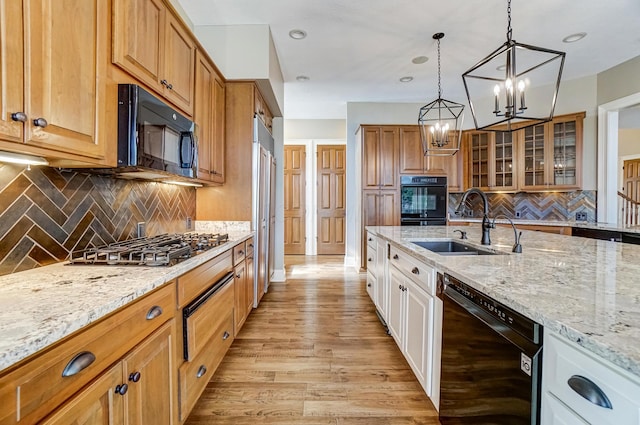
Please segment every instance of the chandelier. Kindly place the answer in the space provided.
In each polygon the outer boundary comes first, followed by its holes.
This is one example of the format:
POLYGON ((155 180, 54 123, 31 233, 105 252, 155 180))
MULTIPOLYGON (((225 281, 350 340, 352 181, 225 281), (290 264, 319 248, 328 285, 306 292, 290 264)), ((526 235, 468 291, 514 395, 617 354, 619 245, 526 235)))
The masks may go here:
POLYGON ((553 117, 565 56, 564 52, 518 43, 512 39, 511 14, 511 0, 508 0, 507 12, 508 16, 507 39, 505 43, 487 56, 462 75, 469 104, 476 129, 480 130, 503 131, 527 127, 550 121, 553 117))
POLYGON ((460 148, 462 122, 464 117, 463 113, 464 105, 447 100, 442 98, 440 56, 440 40, 444 37, 444 33, 437 33, 433 35, 433 39, 437 40, 438 60, 438 98, 424 106, 420 109, 418 121, 424 154, 430 156, 449 156, 454 155, 460 148))

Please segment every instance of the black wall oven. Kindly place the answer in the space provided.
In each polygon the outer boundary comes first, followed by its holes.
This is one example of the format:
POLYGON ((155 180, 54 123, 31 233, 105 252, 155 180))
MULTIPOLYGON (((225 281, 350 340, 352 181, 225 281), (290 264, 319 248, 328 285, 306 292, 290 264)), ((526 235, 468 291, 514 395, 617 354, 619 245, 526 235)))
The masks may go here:
POLYGON ((416 226, 437 225, 446 225, 447 205, 447 177, 419 176, 401 176, 401 225, 412 225, 416 226))

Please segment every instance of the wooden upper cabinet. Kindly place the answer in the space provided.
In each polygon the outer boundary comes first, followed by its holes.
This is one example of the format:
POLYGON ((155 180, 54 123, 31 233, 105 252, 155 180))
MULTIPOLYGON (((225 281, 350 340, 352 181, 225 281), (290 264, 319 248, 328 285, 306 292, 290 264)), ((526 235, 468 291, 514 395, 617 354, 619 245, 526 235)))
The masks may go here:
POLYGON ((457 171, 456 160, 450 156, 441 156, 425 155, 422 143, 420 127, 416 126, 403 126, 399 128, 400 146, 400 161, 399 165, 401 174, 425 174, 437 176, 438 175, 447 175, 451 172, 454 175, 457 171), (452 168, 455 167, 455 173, 452 168))
POLYGON ((195 49, 195 42, 180 22, 161 0, 114 0, 112 61, 152 89, 166 98, 190 116, 193 114, 195 49))
POLYGON ((476 187, 488 191, 496 191, 515 190, 517 186, 515 147, 516 132, 503 132, 474 131, 466 133, 466 151, 468 167, 468 187, 476 187))
POLYGON ((20 121, 12 119, 12 114, 21 112, 25 113, 23 97, 24 89, 23 69, 24 55, 22 1, 0 1, 0 25, 3 35, 0 39, 0 70, 1 74, 0 83, 0 96, 2 111, 0 118, 0 138, 6 141, 20 143, 24 142, 24 124, 20 121))
POLYGON ((256 116, 262 121, 270 132, 272 132, 272 126, 273 116, 266 103, 261 93, 256 89, 254 99, 254 111, 256 116))
POLYGON ((225 125, 225 83, 217 73, 211 61, 199 50, 196 55, 194 117, 196 125, 196 135, 198 143, 198 179, 219 183, 224 183, 225 125))
POLYGON ((106 2, 97 0, 71 0, 63 2, 51 0, 1 1, 3 33, 7 35, 0 40, 2 52, 2 76, 0 85, 3 113, 0 123, 0 138, 5 141, 18 143, 16 150, 57 158, 92 158, 88 162, 95 163, 105 155, 105 138, 100 134, 105 118, 105 78, 107 61, 109 12, 106 2))
POLYGON ((398 187, 399 173, 399 131, 398 127, 363 127, 362 134, 362 153, 363 189, 394 189, 398 187))

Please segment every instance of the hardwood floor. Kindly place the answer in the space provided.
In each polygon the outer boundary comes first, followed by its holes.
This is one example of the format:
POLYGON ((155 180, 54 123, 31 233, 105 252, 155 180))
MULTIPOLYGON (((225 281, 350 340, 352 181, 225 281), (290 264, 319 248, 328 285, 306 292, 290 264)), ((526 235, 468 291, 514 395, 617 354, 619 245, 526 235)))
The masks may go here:
POLYGON ((186 425, 220 424, 345 425, 438 425, 437 413, 391 337, 386 334, 375 313, 374 307, 365 290, 365 276, 344 270, 342 256, 323 256, 319 257, 285 256, 287 282, 271 284, 258 309, 253 311, 188 419, 186 425))

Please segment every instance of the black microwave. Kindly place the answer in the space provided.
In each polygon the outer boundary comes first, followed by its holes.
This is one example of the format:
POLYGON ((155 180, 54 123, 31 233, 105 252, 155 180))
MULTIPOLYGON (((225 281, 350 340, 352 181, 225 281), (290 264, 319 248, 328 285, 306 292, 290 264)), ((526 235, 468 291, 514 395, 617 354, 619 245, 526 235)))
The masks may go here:
POLYGON ((143 175, 147 178, 156 178, 167 177, 166 174, 192 178, 197 176, 197 146, 194 134, 194 123, 161 100, 137 85, 131 84, 118 84, 118 168, 122 168, 120 174, 131 172, 132 176, 143 175))

